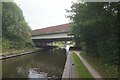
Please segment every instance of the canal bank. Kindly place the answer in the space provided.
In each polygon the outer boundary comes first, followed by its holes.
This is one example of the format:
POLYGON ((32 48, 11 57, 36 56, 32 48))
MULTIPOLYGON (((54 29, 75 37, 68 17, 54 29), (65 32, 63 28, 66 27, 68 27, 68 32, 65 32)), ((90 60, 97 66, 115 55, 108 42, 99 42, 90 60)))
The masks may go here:
POLYGON ((77 74, 75 69, 75 65, 73 64, 75 64, 73 60, 71 54, 72 56, 72 52, 70 51, 69 51, 65 54, 67 54, 67 58, 64 68, 63 75, 62 76, 63 80, 65 79, 63 78, 75 78, 73 79, 77 78, 77 74))
POLYGON ((84 59, 79 55, 80 52, 76 50, 71 50, 73 51, 69 51, 65 54, 67 54, 67 58, 63 73, 62 77, 63 79, 64 80, 64 78, 69 78, 73 79, 74 77, 74 79, 81 78, 103 78, 97 73, 99 72, 95 72, 97 71, 84 59), (76 54, 77 57, 75 57, 76 54))
POLYGON ((15 57, 24 55, 28 54, 39 51, 40 50, 42 49, 35 48, 37 49, 33 49, 31 50, 18 53, 10 54, 2 54, 1 52, 0 59, 1 60, 2 60, 15 57))

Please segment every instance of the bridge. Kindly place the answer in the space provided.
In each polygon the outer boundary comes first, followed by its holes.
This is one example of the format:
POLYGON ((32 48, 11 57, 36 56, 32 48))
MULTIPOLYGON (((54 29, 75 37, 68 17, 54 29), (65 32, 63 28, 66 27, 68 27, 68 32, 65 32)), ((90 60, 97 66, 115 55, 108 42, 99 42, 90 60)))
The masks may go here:
POLYGON ((36 47, 40 47, 47 46, 51 45, 52 42, 57 41, 66 41, 66 42, 71 40, 71 36, 69 35, 70 29, 70 24, 63 24, 61 25, 53 26, 45 28, 34 30, 32 32, 32 39, 36 46, 36 47))

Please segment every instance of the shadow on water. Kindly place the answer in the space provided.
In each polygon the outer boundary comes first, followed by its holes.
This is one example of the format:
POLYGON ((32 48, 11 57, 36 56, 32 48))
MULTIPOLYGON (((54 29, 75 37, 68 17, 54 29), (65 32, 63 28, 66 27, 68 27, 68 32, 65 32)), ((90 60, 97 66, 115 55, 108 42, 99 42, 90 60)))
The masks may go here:
POLYGON ((26 55, 25 55, 18 57, 13 58, 4 60, 3 62, 2 60, 2 77, 5 78, 51 78, 49 77, 56 78, 61 78, 62 76, 63 71, 66 59, 66 54, 65 50, 61 49, 43 49, 43 50, 38 52, 26 55))

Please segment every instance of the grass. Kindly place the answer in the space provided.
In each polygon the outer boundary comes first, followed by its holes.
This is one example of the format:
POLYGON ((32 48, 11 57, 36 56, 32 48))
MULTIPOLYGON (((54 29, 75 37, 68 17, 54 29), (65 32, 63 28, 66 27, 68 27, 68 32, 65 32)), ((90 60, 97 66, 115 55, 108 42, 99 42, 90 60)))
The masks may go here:
POLYGON ((86 59, 87 62, 98 72, 99 72, 100 75, 104 78, 117 78, 118 77, 118 73, 116 67, 113 65, 104 64, 103 61, 104 60, 98 57, 94 57, 88 56, 85 52, 81 51, 83 52, 80 52, 80 55, 85 59, 86 59))
POLYGON ((88 70, 84 65, 80 59, 77 55, 78 54, 73 53, 72 56, 75 63, 77 74, 78 78, 93 78, 89 71, 88 70))

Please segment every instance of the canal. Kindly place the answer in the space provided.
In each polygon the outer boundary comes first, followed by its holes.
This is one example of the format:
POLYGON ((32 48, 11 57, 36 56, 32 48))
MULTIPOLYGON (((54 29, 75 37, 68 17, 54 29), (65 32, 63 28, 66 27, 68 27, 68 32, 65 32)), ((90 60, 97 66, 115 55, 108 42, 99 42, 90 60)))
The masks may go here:
POLYGON ((2 61, 2 77, 5 78, 61 78, 63 72, 66 59, 66 54, 65 50, 61 49, 54 49, 50 50, 41 50, 37 52, 21 56, 7 59, 2 61))

